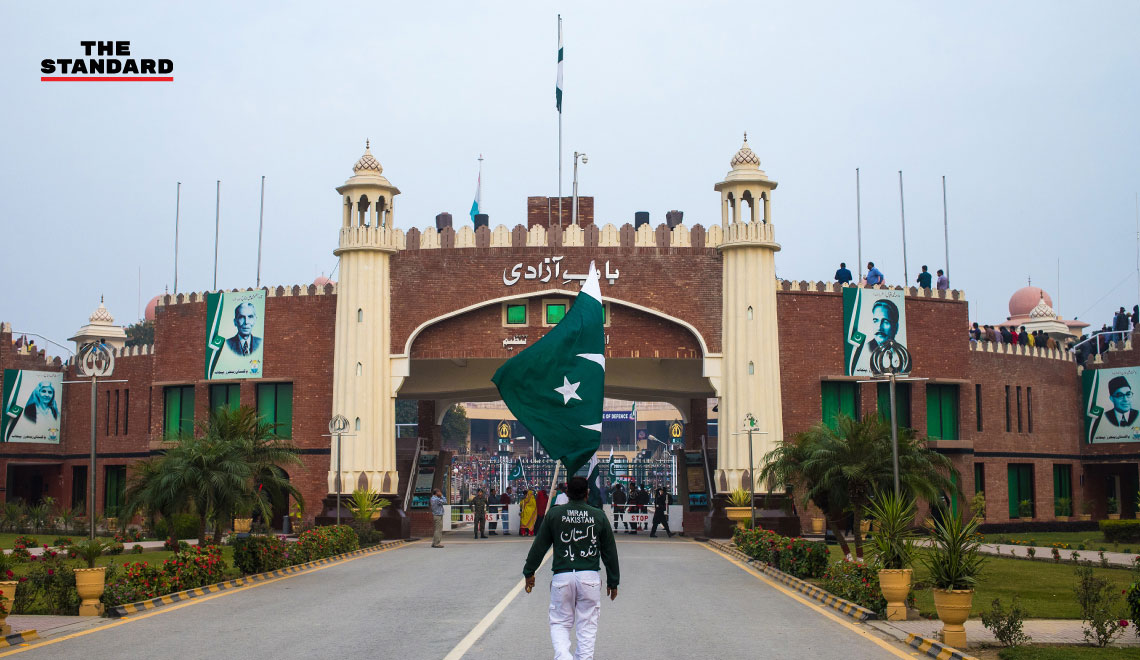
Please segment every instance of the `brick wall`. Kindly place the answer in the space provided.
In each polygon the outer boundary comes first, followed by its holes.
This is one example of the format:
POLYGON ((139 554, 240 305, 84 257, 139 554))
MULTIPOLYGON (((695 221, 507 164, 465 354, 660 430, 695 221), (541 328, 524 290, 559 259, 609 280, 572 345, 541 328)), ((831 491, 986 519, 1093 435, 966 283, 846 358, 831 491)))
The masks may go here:
MULTIPOLYGON (((562 197, 561 212, 559 216, 559 197, 527 197, 527 227, 539 226, 559 225, 564 228, 570 225, 573 217, 572 207, 573 203, 573 196, 562 197)), ((590 196, 579 196, 578 224, 583 227, 594 224, 594 198, 590 196)))

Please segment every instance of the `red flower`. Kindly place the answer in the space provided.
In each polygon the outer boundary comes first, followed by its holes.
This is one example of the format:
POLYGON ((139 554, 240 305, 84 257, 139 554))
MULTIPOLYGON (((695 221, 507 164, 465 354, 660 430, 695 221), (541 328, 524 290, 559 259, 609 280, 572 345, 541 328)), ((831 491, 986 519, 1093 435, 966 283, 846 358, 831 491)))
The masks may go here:
POLYGON ((1121 620, 1120 619, 1119 624, 1123 629, 1123 627, 1127 627, 1129 622, 1126 620, 1121 620))
POLYGON ((49 576, 54 575, 54 570, 52 569, 48 569, 47 573, 49 576))

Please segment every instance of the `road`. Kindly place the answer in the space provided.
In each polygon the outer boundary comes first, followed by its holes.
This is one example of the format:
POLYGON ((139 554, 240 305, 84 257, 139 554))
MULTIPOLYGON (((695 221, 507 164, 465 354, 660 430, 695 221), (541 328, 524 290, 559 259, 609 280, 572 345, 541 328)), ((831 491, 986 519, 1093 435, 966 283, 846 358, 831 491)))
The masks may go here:
MULTIPOLYGON (((355 657, 494 660, 528 660, 553 656, 546 621, 550 579, 549 559, 539 571, 536 589, 529 595, 521 591, 521 568, 530 540, 504 536, 478 542, 458 532, 447 535, 444 549, 433 549, 423 541, 304 573, 163 608, 15 650, 20 657, 52 660, 133 657, 219 658, 239 654, 243 660, 314 657, 355 657)), ((765 581, 703 544, 677 537, 656 539, 618 535, 623 581, 616 601, 603 603, 596 650, 597 657, 612 660, 693 657, 728 658, 761 657, 767 658, 842 657, 848 660, 911 657, 900 644, 873 636, 873 632, 814 606, 765 581)))

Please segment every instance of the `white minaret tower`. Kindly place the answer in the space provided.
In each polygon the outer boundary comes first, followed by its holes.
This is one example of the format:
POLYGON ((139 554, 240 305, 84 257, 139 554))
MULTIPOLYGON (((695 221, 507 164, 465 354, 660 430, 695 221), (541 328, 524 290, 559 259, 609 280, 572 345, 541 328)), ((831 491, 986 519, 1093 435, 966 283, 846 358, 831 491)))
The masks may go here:
MULTIPOLYGON (((745 133, 743 145, 730 162, 732 168, 723 181, 713 187, 721 196, 723 243, 719 246, 723 256, 722 383, 719 400, 717 482, 730 488, 749 488, 746 474, 753 474, 763 455, 783 439, 774 255, 781 247, 775 241, 770 209, 770 195, 777 185, 759 167, 760 161, 750 148, 745 133), (755 465, 749 466, 748 436, 741 432, 748 413, 757 420, 752 439, 752 459, 755 465)), ((754 483, 755 491, 767 492, 766 484, 754 483)))
MULTIPOLYGON (((357 487, 370 488, 380 494, 392 495, 398 492, 395 450, 395 399, 389 355, 391 302, 389 260, 398 247, 393 221, 393 197, 401 192, 383 176, 381 164, 373 157, 367 141, 365 154, 355 163, 353 176, 336 190, 342 196, 343 212, 338 248, 334 252, 340 259, 340 276, 337 293, 332 415, 341 414, 349 420, 351 437, 344 437, 341 449, 341 493, 350 493, 357 487)), ((328 476, 329 493, 335 493, 336 440, 331 438, 330 470, 328 476)))

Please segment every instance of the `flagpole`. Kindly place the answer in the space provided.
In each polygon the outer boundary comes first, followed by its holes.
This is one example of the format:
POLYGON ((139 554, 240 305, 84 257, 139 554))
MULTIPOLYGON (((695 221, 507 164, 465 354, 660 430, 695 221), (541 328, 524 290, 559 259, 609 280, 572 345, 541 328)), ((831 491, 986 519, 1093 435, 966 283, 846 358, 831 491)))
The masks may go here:
POLYGON ((857 203, 857 261, 858 259, 857 268, 858 276, 857 281, 862 280, 862 269, 861 234, 861 202, 860 179, 860 170, 857 166, 856 171, 857 203))
POLYGON ((260 288, 260 274, 262 247, 263 224, 264 206, 264 197, 265 177, 264 174, 261 178, 261 199, 259 217, 259 235, 258 248, 257 271, 255 288, 260 288))
POLYGON ((904 272, 904 290, 909 284, 909 280, 907 262, 905 228, 905 209, 903 195, 903 175, 901 169, 899 172, 900 198, 900 209, 902 228, 902 242, 903 250, 904 272))
MULTIPOLYGON (((561 227, 562 215, 562 122, 561 100, 559 97, 558 102, 558 201, 559 221, 561 227)), ((558 86, 559 93, 561 88, 562 46, 562 22, 560 14, 558 16, 558 65, 559 69, 558 86)), ((548 232, 553 228, 548 224, 548 232)))
POLYGON ((942 179, 944 215, 944 231, 945 253, 945 275, 949 281, 950 276, 949 259, 948 236, 948 218, 947 203, 946 182, 946 178, 943 174, 942 179))
POLYGON ((220 227, 220 180, 217 181, 216 198, 216 222, 215 245, 215 254, 214 271, 213 290, 217 292, 217 278, 218 256, 218 250, 220 227))
POLYGON ((176 296, 178 292, 178 250, 179 228, 180 204, 180 189, 181 183, 177 181, 176 196, 176 215, 175 238, 174 278, 174 295, 176 296))

